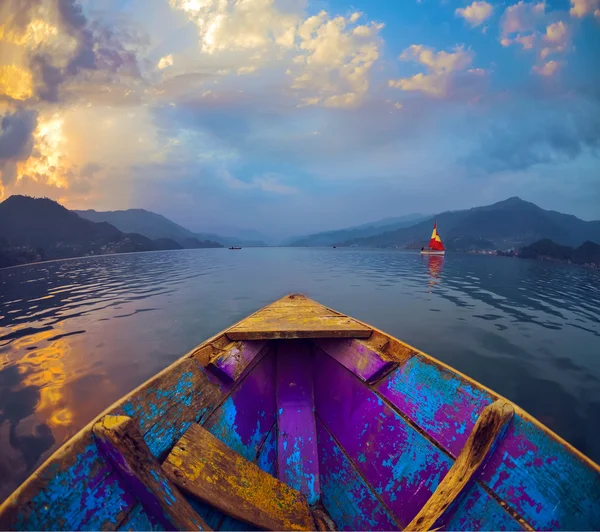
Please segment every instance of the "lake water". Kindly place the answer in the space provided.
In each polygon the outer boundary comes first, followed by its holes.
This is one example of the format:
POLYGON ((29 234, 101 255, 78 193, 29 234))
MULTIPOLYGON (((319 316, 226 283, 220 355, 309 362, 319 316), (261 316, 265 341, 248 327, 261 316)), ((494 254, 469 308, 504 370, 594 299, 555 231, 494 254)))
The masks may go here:
POLYGON ((234 251, 219 249, 145 253, 67 260, 0 270, 0 501, 10 494, 46 457, 110 404, 200 343, 248 314, 290 292, 302 292, 321 303, 373 325, 447 363, 517 403, 594 460, 600 460, 600 271, 508 258, 460 254, 425 258, 409 252, 347 249, 265 248, 234 251))

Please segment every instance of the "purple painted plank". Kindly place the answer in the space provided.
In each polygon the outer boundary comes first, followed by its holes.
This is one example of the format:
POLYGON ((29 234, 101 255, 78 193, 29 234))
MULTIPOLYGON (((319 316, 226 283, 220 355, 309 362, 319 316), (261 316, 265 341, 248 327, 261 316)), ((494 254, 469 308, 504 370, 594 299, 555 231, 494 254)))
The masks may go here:
POLYGON ((321 421, 317 421, 317 434, 319 446, 319 456, 320 480, 323 504, 334 521, 339 530, 393 530, 398 529, 398 525, 392 517, 389 511, 377 498, 372 490, 361 477, 351 462, 327 431, 321 421))
POLYGON ((296 340, 279 343, 277 351, 277 385, 276 390, 278 438, 278 463, 279 479, 304 494, 310 504, 316 503, 320 495, 318 459, 312 376, 312 360, 309 343, 296 340))
POLYGON ((340 444, 362 475, 396 517, 402 526, 407 526, 431 496, 452 465, 452 460, 409 425, 362 382, 332 358, 317 351, 315 362, 315 404, 318 417, 340 444))
POLYGON ((260 445, 273 425, 275 418, 275 354, 271 350, 239 384, 221 406, 213 412, 203 426, 224 443, 250 461, 255 461, 260 445))
POLYGON ((551 529, 574 530, 600 530, 600 473, 532 423, 520 415, 515 415, 504 439, 499 443, 495 453, 482 468, 479 479, 522 515, 533 528, 547 530, 551 529))
MULTIPOLYGON (((504 437, 482 468, 478 478, 514 509, 533 527, 537 529, 593 530, 600 528, 600 474, 543 430, 517 413, 513 419, 504 437)), ((434 364, 416 355, 404 365, 383 379, 376 390, 425 431, 444 448, 456 457, 460 453, 480 413, 493 399, 489 393, 476 387, 451 371, 434 364)))
POLYGON ((430 435, 456 458, 464 446, 479 416, 485 407, 494 401, 490 394, 473 386, 459 378, 452 372, 431 364, 416 355, 381 381, 376 388, 379 393, 430 435))
POLYGON ((364 381, 369 381, 383 374, 393 368, 395 364, 394 362, 382 359, 378 353, 361 341, 354 339, 317 339, 312 342, 335 359, 341 364, 364 381))
POLYGON ((243 341, 237 343, 222 355, 210 362, 207 367, 221 378, 227 378, 233 381, 237 380, 246 368, 265 346, 266 341, 243 341))

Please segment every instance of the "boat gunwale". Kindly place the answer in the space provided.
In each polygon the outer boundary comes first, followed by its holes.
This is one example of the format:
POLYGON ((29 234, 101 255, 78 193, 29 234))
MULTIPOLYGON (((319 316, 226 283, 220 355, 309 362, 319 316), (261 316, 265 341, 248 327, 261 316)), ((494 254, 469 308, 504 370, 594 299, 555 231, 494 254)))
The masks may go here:
MULTIPOLYGON (((222 337, 227 336, 227 332, 274 303, 297 296, 303 300, 308 300, 318 304, 330 311, 339 312, 301 294, 289 294, 262 307, 230 326, 202 342, 174 361, 162 370, 152 376, 106 408, 57 449, 16 488, 0 505, 0 519, 4 515, 9 515, 12 506, 18 508, 19 499, 38 481, 44 470, 64 458, 68 457, 74 447, 87 437, 94 437, 92 429, 95 423, 121 406, 138 393, 152 381, 172 371, 179 364, 191 357, 203 369, 207 366, 194 356, 196 352, 222 337)), ((401 368, 415 355, 420 356, 425 362, 438 367, 459 377, 463 382, 473 385, 480 390, 487 392, 494 400, 503 399, 513 406, 515 413, 541 430, 593 470, 600 473, 599 465, 518 405, 479 382, 447 364, 378 328, 364 322, 356 318, 343 314, 360 324, 371 329, 376 332, 412 351, 411 355, 403 360, 396 360, 394 353, 386 353, 385 356, 398 362, 397 368, 401 368)))

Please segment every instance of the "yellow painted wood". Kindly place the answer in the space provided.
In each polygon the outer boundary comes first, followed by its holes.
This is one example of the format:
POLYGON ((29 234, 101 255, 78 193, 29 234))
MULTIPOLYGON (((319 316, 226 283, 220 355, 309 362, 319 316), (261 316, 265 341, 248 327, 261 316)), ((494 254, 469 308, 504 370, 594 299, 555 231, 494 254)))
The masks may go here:
POLYGON ((306 498, 299 492, 276 479, 231 449, 199 425, 192 425, 171 451, 162 466, 167 475, 178 487, 230 516, 262 529, 271 530, 313 530, 314 524, 306 498))
POLYGON ((160 464, 155 460, 138 430, 135 422, 131 417, 107 415, 93 426, 93 434, 101 443, 101 448, 130 489, 132 493, 151 506, 150 510, 159 512, 178 530, 212 530, 194 510, 172 482, 166 476, 162 470, 160 464))
POLYGON ((430 531, 434 524, 460 495, 503 434, 514 413, 514 409, 508 401, 498 400, 485 408, 479 417, 464 447, 455 462, 428 501, 407 527, 406 531, 430 531))
POLYGON ((316 338, 368 338, 372 332, 371 328, 355 320, 321 305, 300 295, 290 295, 262 309, 226 331, 227 337, 232 340, 255 340, 278 339, 316 338))

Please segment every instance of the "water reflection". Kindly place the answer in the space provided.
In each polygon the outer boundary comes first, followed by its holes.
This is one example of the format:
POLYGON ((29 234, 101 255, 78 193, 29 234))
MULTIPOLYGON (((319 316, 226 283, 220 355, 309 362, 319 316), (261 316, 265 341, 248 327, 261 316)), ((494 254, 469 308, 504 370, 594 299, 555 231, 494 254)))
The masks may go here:
POLYGON ((439 282, 440 276, 443 266, 444 256, 439 256, 431 255, 426 257, 430 277, 429 284, 429 291, 431 292, 437 283, 439 282))
POLYGON ((429 256, 393 251, 305 249, 246 249, 234 255, 226 250, 187 250, 78 259, 0 270, 0 501, 52 452, 103 409, 206 338, 266 304, 290 292, 303 292, 328 306, 366 321, 428 352, 516 402, 591 457, 600 462, 600 356, 600 275, 592 270, 511 259, 465 255, 429 256))

